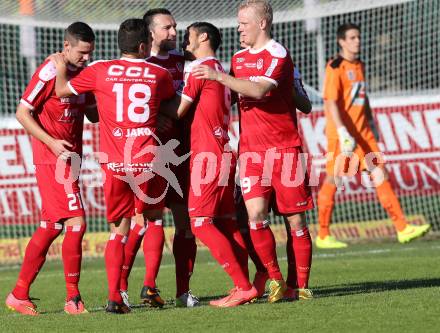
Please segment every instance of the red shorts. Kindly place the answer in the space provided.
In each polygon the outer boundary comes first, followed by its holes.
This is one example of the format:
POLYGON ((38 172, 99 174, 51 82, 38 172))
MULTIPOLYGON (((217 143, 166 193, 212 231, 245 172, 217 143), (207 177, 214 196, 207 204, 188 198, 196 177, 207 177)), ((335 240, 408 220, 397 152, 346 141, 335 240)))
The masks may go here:
POLYGON ((58 172, 56 172, 57 168, 55 164, 49 164, 45 165, 35 165, 35 171, 37 183, 40 192, 42 205, 41 212, 41 217, 43 221, 47 221, 55 223, 63 219, 85 215, 82 203, 81 195, 78 181, 79 169, 76 176, 68 164, 59 165, 58 172))
POLYGON ((234 181, 236 162, 231 152, 231 162, 221 163, 222 157, 220 156, 216 158, 215 163, 213 160, 193 158, 194 154, 191 158, 190 165, 191 176, 188 194, 188 211, 190 217, 218 217, 227 216, 235 214, 234 193, 234 181))
POLYGON ((149 210, 164 209, 164 199, 167 184, 163 178, 151 172, 151 163, 139 164, 135 164, 124 167, 123 163, 109 163, 101 165, 103 171, 104 183, 104 195, 107 211, 107 219, 109 223, 117 221, 123 218, 130 218, 137 213, 142 213, 149 210))
POLYGON ((310 188, 308 185, 308 176, 305 164, 299 157, 303 150, 299 147, 292 147, 292 148, 268 150, 267 152, 245 152, 240 155, 240 182, 243 195, 245 201, 253 198, 260 197, 264 198, 269 201, 273 200, 274 209, 281 214, 292 214, 307 211, 314 207, 310 188))

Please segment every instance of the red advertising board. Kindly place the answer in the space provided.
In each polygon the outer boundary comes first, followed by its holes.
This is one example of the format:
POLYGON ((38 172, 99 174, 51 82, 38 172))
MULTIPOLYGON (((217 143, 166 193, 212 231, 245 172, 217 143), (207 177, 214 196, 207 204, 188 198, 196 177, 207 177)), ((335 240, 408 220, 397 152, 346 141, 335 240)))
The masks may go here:
MULTIPOLYGON (((381 139, 380 145, 386 159, 391 179, 399 193, 415 194, 421 191, 440 193, 440 102, 416 105, 383 107, 374 108, 374 112, 381 139)), ((39 217, 40 196, 35 182, 31 148, 29 136, 17 124, 13 126, 1 126, 7 120, 0 122, 0 225, 11 224, 34 224, 39 217)), ((105 212, 102 189, 100 181, 100 167, 94 156, 98 148, 98 125, 86 124, 84 131, 84 158, 82 166, 82 190, 84 205, 89 216, 104 216, 105 212)), ((315 111, 310 115, 299 114, 298 122, 304 137, 304 147, 311 169, 311 184, 316 190, 324 177, 326 140, 325 133, 325 118, 322 111, 315 111)), ((342 200, 353 200, 361 193, 373 193, 366 179, 361 177, 344 179, 344 191, 338 192, 342 200)), ((238 124, 235 119, 230 128, 231 145, 236 147, 238 139, 238 124)))

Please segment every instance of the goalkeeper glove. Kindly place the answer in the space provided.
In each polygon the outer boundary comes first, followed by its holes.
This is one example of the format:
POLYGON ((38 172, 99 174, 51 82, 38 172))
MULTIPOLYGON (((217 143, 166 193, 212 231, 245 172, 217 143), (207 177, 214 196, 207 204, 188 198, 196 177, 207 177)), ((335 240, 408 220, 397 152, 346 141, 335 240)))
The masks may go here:
POLYGON ((356 146, 356 144, 355 140, 349 133, 346 128, 346 127, 342 126, 337 129, 340 147, 341 152, 345 154, 349 154, 353 152, 356 146))

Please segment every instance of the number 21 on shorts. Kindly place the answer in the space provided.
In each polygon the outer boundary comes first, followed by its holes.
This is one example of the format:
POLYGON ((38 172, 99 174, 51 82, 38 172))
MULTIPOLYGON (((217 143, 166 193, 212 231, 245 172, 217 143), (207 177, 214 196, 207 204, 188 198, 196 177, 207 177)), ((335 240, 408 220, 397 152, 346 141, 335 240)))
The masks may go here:
POLYGON ((82 205, 81 196, 79 192, 77 193, 73 193, 67 194, 68 202, 68 207, 69 211, 73 211, 84 208, 83 207, 82 205))

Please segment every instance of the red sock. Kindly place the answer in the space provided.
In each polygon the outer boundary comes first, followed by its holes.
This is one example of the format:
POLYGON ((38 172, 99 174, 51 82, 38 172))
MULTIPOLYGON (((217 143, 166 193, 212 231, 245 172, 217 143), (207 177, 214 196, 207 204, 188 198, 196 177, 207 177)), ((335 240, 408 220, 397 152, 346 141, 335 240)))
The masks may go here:
POLYGON ((227 239, 215 226, 211 218, 191 218, 191 228, 194 235, 202 241, 202 243, 206 245, 210 251, 212 256, 216 259, 233 281, 234 285, 244 290, 248 290, 252 287, 236 258, 231 245, 227 239))
POLYGON ((19 299, 29 299, 29 289, 36 277, 39 271, 45 262, 47 253, 50 246, 55 239, 62 231, 62 224, 42 221, 32 236, 26 248, 25 255, 16 285, 12 292, 15 297, 19 299))
POLYGON ((227 218, 219 218, 215 220, 215 224, 218 229, 227 239, 232 245, 233 250, 236 257, 240 265, 249 280, 248 259, 248 254, 245 243, 242 237, 238 228, 237 222, 235 219, 227 218))
POLYGON ((297 271, 296 266, 295 255, 293 247, 293 238, 291 234, 288 234, 287 237, 286 250, 288 265, 288 273, 286 281, 287 286, 291 288, 296 289, 298 288, 297 281, 297 271))
POLYGON ((86 224, 81 225, 69 226, 65 226, 65 234, 62 246, 62 257, 64 268, 64 274, 65 276, 67 301, 80 294, 78 287, 80 277, 82 254, 82 241, 86 228, 86 224))
POLYGON ((256 222, 250 222, 250 233, 252 241, 254 245, 255 250, 267 271, 270 279, 281 280, 283 279, 277 260, 276 248, 276 244, 274 236, 269 226, 269 221, 258 221, 256 222))
POLYGON ((108 299, 115 302, 120 303, 122 302, 122 298, 120 294, 120 284, 122 267, 124 260, 124 246, 126 242, 127 237, 123 235, 112 233, 108 242, 107 243, 105 251, 105 262, 107 275, 109 294, 108 299))
POLYGON ((267 271, 262 262, 258 256, 255 250, 250 234, 249 228, 244 228, 239 230, 245 243, 247 251, 249 256, 253 262, 258 272, 267 272, 267 271))
POLYGON ((193 272, 194 263, 196 257, 197 247, 194 236, 190 230, 176 230, 173 241, 173 253, 175 261, 176 277, 176 298, 189 291, 189 284, 190 278, 193 272))
POLYGON ((297 279, 297 284, 299 288, 308 288, 308 283, 309 279, 312 260, 312 243, 308 228, 306 227, 301 230, 291 231, 291 235, 293 240, 293 249, 296 263, 297 279))
POLYGON ((144 238, 143 246, 144 256, 146 271, 144 279, 144 286, 148 286, 152 288, 156 288, 156 279, 159 271, 165 239, 164 232, 162 224, 162 220, 158 220, 154 221, 147 221, 147 226, 144 238))
POLYGON ((137 253, 139 249, 146 229, 140 225, 132 221, 130 230, 128 235, 127 242, 124 247, 124 262, 122 268, 121 277, 120 290, 128 291, 128 279, 136 257, 137 253))

